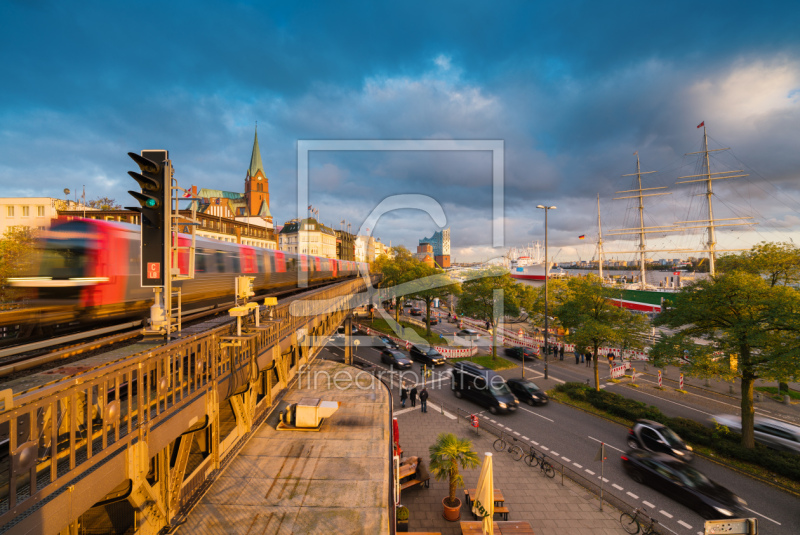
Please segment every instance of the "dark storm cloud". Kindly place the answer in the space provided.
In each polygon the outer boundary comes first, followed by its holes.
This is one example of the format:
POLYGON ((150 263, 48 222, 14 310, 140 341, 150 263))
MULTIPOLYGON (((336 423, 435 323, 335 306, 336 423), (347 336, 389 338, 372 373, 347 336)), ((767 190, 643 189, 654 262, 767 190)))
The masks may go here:
MULTIPOLYGON (((631 224, 625 201, 610 201, 616 191, 631 189, 630 179, 619 176, 635 171, 634 151, 639 151, 644 169, 661 171, 648 177, 645 186, 670 186, 675 192, 664 203, 647 200, 648 218, 658 225, 689 217, 693 189, 673 185, 677 176, 694 173, 686 153, 698 150, 702 133, 693 127, 705 119, 715 147, 734 147, 733 156, 720 164, 754 171, 738 195, 720 187, 720 212, 741 208, 764 218, 763 228, 797 227, 798 195, 800 96, 799 4, 785 1, 766 8, 742 2, 678 3, 644 7, 639 3, 562 2, 544 3, 407 2, 399 4, 212 2, 63 3, 6 1, 0 8, 5 25, 0 42, 7 73, 0 82, 0 181, 4 196, 62 195, 61 189, 87 187, 87 198, 108 195, 127 205, 129 151, 160 147, 169 148, 181 184, 240 191, 249 161, 255 120, 277 223, 295 217, 297 139, 501 139, 505 145, 506 245, 523 243, 544 235, 540 203, 559 205, 550 219, 550 239, 568 246, 596 229, 596 194, 601 193, 601 211, 610 228, 631 224)), ((380 200, 395 193, 427 193, 444 205, 455 246, 466 255, 487 255, 491 244, 491 167, 486 154, 319 154, 311 157, 311 200, 327 223, 359 223, 380 200)), ((438 230, 431 221, 410 210, 386 215, 376 229, 383 240, 415 247, 417 239, 438 230)))

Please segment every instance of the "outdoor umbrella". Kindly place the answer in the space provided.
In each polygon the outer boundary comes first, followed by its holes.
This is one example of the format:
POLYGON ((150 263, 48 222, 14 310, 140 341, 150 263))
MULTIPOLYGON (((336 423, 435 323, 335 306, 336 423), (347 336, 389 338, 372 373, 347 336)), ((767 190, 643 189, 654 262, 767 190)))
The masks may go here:
POLYGON ((493 474, 492 453, 486 452, 485 457, 480 474, 476 491, 476 497, 473 503, 472 512, 483 521, 482 529, 483 535, 493 535, 494 495, 493 474))

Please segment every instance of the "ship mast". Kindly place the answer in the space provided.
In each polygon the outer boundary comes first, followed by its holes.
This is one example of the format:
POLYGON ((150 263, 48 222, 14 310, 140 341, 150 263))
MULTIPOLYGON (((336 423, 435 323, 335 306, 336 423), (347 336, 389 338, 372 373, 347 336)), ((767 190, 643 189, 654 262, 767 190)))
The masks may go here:
POLYGON ((636 195, 616 198, 613 200, 630 199, 634 198, 638 199, 638 206, 640 225, 638 229, 639 243, 639 250, 640 288, 645 290, 646 286, 645 274, 646 260, 646 247, 645 238, 646 228, 644 225, 644 209, 643 198, 653 196, 666 195, 671 193, 666 192, 645 194, 642 192, 660 189, 666 189, 666 187, 646 188, 642 189, 642 180, 641 175, 655 173, 655 171, 642 172, 640 168, 640 161, 637 150, 635 154, 637 161, 637 173, 622 175, 623 177, 632 176, 637 176, 637 189, 616 192, 619 193, 636 193, 636 195))
MULTIPOLYGON (((712 181, 717 180, 750 176, 746 174, 734 175, 730 173, 739 173, 744 170, 725 171, 716 173, 711 173, 710 168, 710 160, 709 153, 712 152, 729 150, 729 148, 717 149, 709 150, 708 145, 707 132, 703 120, 703 146, 704 150, 692 153, 686 155, 700 154, 704 154, 703 167, 705 172, 698 175, 692 175, 681 177, 678 179, 702 177, 696 180, 689 180, 676 182, 676 184, 699 182, 705 182, 706 186, 707 212, 708 216, 708 220, 678 222, 681 224, 690 223, 707 223, 707 231, 708 235, 707 250, 709 257, 709 272, 711 276, 715 276, 716 245, 715 230, 716 226, 729 226, 750 225, 754 223, 750 222, 740 223, 731 223, 723 225, 716 225, 713 217, 712 198, 713 193, 712 186, 712 181)), ((748 217, 732 219, 753 219, 748 217)))
POLYGON ((599 194, 598 192, 597 199, 598 227, 598 247, 599 269, 599 275, 601 280, 603 280, 603 258, 602 239, 601 218, 600 213, 599 194))

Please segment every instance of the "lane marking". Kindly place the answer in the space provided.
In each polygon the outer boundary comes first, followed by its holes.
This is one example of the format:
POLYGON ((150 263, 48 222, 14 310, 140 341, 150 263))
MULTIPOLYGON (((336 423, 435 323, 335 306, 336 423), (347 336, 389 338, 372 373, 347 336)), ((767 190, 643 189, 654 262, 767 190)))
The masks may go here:
POLYGON ((546 417, 542 415, 528 409, 522 407, 518 408, 520 409, 535 415, 546 420, 551 421, 549 422, 554 422, 554 420, 546 417))
POLYGON ((639 497, 639 496, 634 494, 630 492, 625 493, 635 499, 638 499, 639 497))
POLYGON ((531 440, 531 442, 535 445, 539 446, 539 443, 535 441, 531 440))
MULTIPOLYGON (((607 443, 605 443, 606 446, 610 448, 614 449, 622 453, 626 453, 622 450, 611 445, 607 443)), ((599 443, 600 443, 604 442, 602 441, 590 436, 587 437, 599 443)))
POLYGON ((762 517, 778 525, 782 525, 781 523, 764 515, 746 507, 743 508, 762 517))
POLYGON ((647 501, 644 501, 643 499, 643 504, 651 508, 655 508, 655 505, 647 501))
POLYGON ((556 452, 551 450, 551 455, 556 456, 560 456, 560 454, 556 452))
POLYGON ((660 510, 659 512, 668 518, 672 519, 673 517, 673 515, 663 510, 660 510))
POLYGON ((600 476, 598 476, 599 479, 603 479, 601 480, 605 483, 607 483, 610 481, 606 478, 600 478, 600 476))
POLYGON ((530 441, 530 439, 526 436, 521 436, 522 439, 526 441, 530 441))
POLYGON ((549 451, 549 448, 545 446, 542 445, 541 447, 540 445, 541 449, 542 449, 546 451, 549 451))
POLYGON ((562 459, 566 462, 571 462, 571 459, 570 459, 566 457, 562 457, 562 459))
POLYGON ((572 464, 578 468, 583 468, 583 466, 577 463, 573 462, 574 463, 572 464))
POLYGON ((625 489, 624 488, 616 484, 612 484, 612 487, 616 488, 616 489, 621 491, 625 489))
POLYGON ((692 410, 699 412, 708 416, 712 416, 712 414, 695 408, 690 406, 686 405, 658 396, 639 390, 638 391, 639 393, 670 403, 692 410))
POLYGON ((584 469, 585 471, 586 472, 590 474, 591 475, 596 475, 596 473, 588 469, 584 469))
POLYGON ((681 525, 687 529, 692 529, 692 526, 688 524, 681 520, 676 521, 681 525))
POLYGON ((521 436, 519 432, 515 431, 513 431, 514 434, 518 436, 521 436))

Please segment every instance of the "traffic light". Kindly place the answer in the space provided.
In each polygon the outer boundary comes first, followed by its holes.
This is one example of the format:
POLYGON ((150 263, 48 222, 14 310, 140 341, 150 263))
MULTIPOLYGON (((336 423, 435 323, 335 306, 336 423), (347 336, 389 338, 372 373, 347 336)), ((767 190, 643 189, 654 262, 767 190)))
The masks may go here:
POLYGON ((131 171, 127 173, 139 183, 141 191, 128 191, 139 202, 139 207, 127 208, 141 213, 141 287, 157 287, 164 286, 164 277, 167 270, 165 249, 168 243, 167 238, 169 233, 171 189, 171 165, 167 150, 143 150, 140 155, 130 152, 128 154, 140 168, 141 173, 131 171))

